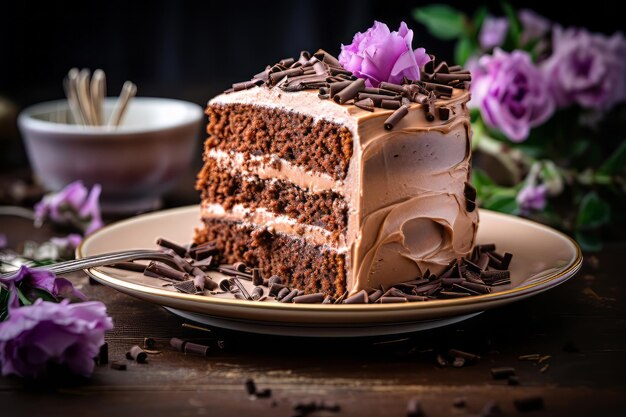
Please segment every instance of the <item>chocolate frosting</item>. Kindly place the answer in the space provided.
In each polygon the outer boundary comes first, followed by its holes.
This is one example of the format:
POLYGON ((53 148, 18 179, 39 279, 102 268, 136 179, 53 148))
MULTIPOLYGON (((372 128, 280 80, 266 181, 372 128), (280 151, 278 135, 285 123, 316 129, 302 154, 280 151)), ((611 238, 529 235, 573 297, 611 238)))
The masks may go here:
MULTIPOLYGON (((347 253, 348 287, 352 295, 362 289, 391 285, 423 276, 425 272, 440 273, 452 260, 466 255, 473 249, 478 223, 477 209, 470 212, 466 209, 464 187, 469 178, 471 155, 471 134, 469 114, 466 105, 470 96, 467 91, 455 89, 451 99, 437 99, 437 105, 450 109, 449 120, 426 121, 423 105, 412 103, 408 106, 408 113, 390 130, 385 130, 384 122, 394 111, 377 108, 372 112, 350 105, 341 105, 329 100, 319 100, 316 91, 308 90, 288 93, 265 87, 255 87, 250 89, 221 95, 211 100, 210 105, 240 103, 271 107, 302 113, 344 125, 352 132, 354 149, 348 174, 344 181, 330 181, 323 176, 306 171, 283 160, 277 169, 272 169, 271 174, 317 190, 329 187, 344 194, 350 208, 348 227, 345 240, 341 246, 332 249, 347 253)), ((259 163, 259 171, 269 172, 266 165, 259 163)), ((232 154, 232 164, 242 157, 232 154)), ((281 231, 289 233, 289 225, 285 225, 281 231)), ((246 170, 256 170, 248 164, 246 170)), ((222 161, 227 157, 219 155, 222 161)))

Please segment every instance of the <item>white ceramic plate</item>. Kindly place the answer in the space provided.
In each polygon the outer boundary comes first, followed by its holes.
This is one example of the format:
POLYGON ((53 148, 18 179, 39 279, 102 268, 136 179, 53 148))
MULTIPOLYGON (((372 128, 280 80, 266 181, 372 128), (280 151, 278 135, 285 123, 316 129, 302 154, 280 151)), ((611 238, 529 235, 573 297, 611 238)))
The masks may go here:
MULTIPOLYGON (((138 273, 105 267, 87 270, 94 279, 129 295, 158 304, 183 317, 206 324, 234 330, 281 335, 331 337, 393 334, 422 330, 449 324, 471 317, 487 309, 498 307, 537 294, 554 287, 572 277, 581 266, 582 258, 579 247, 571 238, 546 226, 513 216, 481 210, 478 243, 495 243, 499 252, 507 251, 514 254, 510 267, 512 281, 510 285, 496 287, 494 293, 466 298, 396 304, 340 305, 263 303, 207 296, 184 294, 162 286, 162 282, 138 273)), ((194 228, 199 226, 199 206, 190 206, 142 215, 110 225, 87 237, 77 251, 77 256, 82 257, 120 250, 142 248, 156 248, 155 241, 160 237, 182 243, 191 241, 194 228)))

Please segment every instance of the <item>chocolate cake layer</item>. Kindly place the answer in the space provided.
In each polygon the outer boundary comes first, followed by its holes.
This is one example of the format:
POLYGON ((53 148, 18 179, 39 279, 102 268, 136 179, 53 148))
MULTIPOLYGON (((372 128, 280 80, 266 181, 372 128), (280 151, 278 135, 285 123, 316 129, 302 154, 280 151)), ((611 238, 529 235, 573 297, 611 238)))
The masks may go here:
POLYGON ((222 205, 225 210, 231 210, 235 204, 241 204, 248 208, 255 209, 261 208, 278 215, 285 215, 303 224, 321 227, 333 233, 338 242, 340 235, 344 234, 347 226, 348 208, 343 196, 331 190, 327 190, 313 193, 287 181, 271 179, 263 179, 253 174, 242 175, 221 167, 215 159, 206 158, 205 164, 198 176, 196 187, 201 193, 202 201, 211 204, 217 203, 222 205))
POLYGON ((304 290, 308 293, 322 292, 332 295, 341 295, 346 289, 346 276, 345 255, 328 249, 323 246, 315 246, 307 244, 304 240, 279 233, 273 234, 264 228, 256 227, 239 222, 205 218, 203 221, 205 228, 197 229, 194 241, 199 244, 209 241, 215 243, 224 257, 221 262, 232 263, 242 260, 248 264, 260 267, 266 279, 273 275, 279 275, 286 281, 287 285, 304 290))
POLYGON ((294 112, 290 112, 275 108, 269 108, 237 103, 235 104, 210 104, 206 112, 209 117, 207 132, 210 136, 207 142, 208 146, 223 150, 233 150, 239 152, 248 152, 254 155, 263 155, 272 154, 303 167, 308 170, 325 173, 336 179, 344 179, 347 173, 349 163, 353 150, 352 135, 347 128, 326 120, 315 120, 312 116, 294 112))

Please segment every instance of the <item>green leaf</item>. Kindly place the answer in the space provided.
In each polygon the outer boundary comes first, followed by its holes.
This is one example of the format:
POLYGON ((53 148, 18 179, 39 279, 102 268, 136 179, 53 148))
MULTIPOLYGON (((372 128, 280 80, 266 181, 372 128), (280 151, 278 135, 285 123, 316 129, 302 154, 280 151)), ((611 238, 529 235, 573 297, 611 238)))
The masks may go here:
POLYGON ((472 172, 471 182, 476 189, 479 199, 483 199, 485 194, 487 193, 487 189, 495 184, 488 176, 485 172, 479 169, 474 169, 472 172))
POLYGON ((515 195, 495 194, 490 198, 484 202, 483 202, 482 206, 488 209, 505 213, 512 214, 516 213, 518 210, 518 206, 515 195))
POLYGON ((597 228, 608 223, 610 220, 610 205, 600 198, 595 191, 590 191, 582 198, 577 215, 576 224, 578 228, 583 228, 588 229, 597 228))
POLYGON ((513 8, 509 3, 503 1, 501 4, 503 10, 508 19, 509 24, 508 39, 512 44, 511 49, 517 48, 522 31, 521 24, 517 15, 517 14, 513 8))
POLYGON ((474 50, 474 44, 472 40, 466 36, 462 36, 458 41, 455 46, 455 63, 459 65, 465 65, 465 64, 472 54, 474 50))
POLYGON ((418 8, 413 10, 413 18, 427 27, 430 33, 434 36, 444 40, 450 40, 458 38, 465 31, 465 17, 463 13, 447 5, 441 4, 435 4, 418 8))
POLYGON ((28 299, 32 301, 34 301, 40 298, 44 301, 56 302, 60 301, 59 300, 46 290, 39 288, 30 288, 27 293, 28 295, 28 299))
POLYGON ((9 291, 4 289, 0 288, 0 322, 4 321, 6 318, 8 314, 8 307, 9 291))
POLYGON ((579 139, 573 143, 571 147, 570 152, 572 156, 577 157, 581 156, 586 152, 589 147, 590 143, 588 140, 583 139, 579 139))
POLYGON ((20 289, 16 287, 17 294, 20 301, 21 301, 22 305, 27 306, 32 304, 30 300, 28 300, 28 299, 20 289))
POLYGON ((592 252, 599 252, 602 248, 602 242, 596 235, 580 231, 575 232, 575 239, 580 246, 583 251, 592 252))
POLYGON ((474 31, 473 36, 477 36, 487 15, 488 15, 488 8, 483 5, 478 8, 475 13, 473 18, 474 26, 474 31))
POLYGON ((598 173, 603 174, 615 174, 625 170, 626 166, 626 141, 623 141, 616 151, 612 153, 610 157, 606 160, 598 170, 598 173))

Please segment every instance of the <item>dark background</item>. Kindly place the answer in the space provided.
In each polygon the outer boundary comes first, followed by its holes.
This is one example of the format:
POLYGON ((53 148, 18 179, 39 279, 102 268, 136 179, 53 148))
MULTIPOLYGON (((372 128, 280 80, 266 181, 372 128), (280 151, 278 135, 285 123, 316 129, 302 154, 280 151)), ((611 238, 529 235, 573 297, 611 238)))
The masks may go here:
MULTIPOLYGON (((109 95, 117 95, 123 82, 128 79, 138 84, 138 95, 178 98, 202 103, 234 82, 247 79, 266 65, 286 56, 296 56, 302 48, 313 51, 321 47, 337 55, 341 43, 350 43, 354 32, 366 30, 375 19, 385 22, 395 31, 403 19, 415 33, 413 47, 421 46, 445 59, 451 59, 451 44, 432 39, 411 16, 411 9, 433 2, 417 1, 370 0, 334 1, 155 1, 151 2, 113 1, 88 2, 83 0, 70 2, 22 1, 3 5, 0 14, 0 95, 10 99, 20 107, 38 102, 63 97, 62 80, 70 67, 102 68, 108 75, 109 95)), ((588 3, 583 7, 557 2, 512 1, 516 8, 529 7, 564 25, 578 25, 609 34, 623 27, 623 19, 614 1, 601 0, 588 3)), ((496 15, 502 14, 498 1, 475 2, 453 1, 447 3, 472 13, 479 4, 488 4, 496 15)))
MULTIPOLYGON (((431 37, 422 26, 412 19, 412 10, 416 7, 437 2, 388 0, 282 1, 161 1, 141 2, 112 0, 95 2, 83 1, 48 2, 39 0, 4 3, 0 8, 0 172, 13 172, 27 167, 28 162, 15 125, 16 116, 20 109, 36 103, 63 97, 62 80, 71 67, 101 69, 107 73, 108 95, 117 96, 125 79, 138 84, 138 95, 182 99, 202 104, 237 81, 246 80, 269 64, 288 56, 297 56, 302 49, 313 51, 322 48, 338 55, 341 43, 350 43, 354 34, 370 27, 375 19, 386 23, 395 31, 403 19, 414 32, 413 47, 423 47, 443 59, 452 60, 453 42, 444 42, 431 37)), ((582 7, 547 1, 512 1, 514 8, 531 8, 543 15, 566 26, 575 25, 610 34, 623 27, 623 20, 613 1, 597 0, 582 7)), ((499 1, 470 2, 466 1, 450 1, 451 5, 472 14, 481 3, 487 5, 494 15, 504 15, 499 1)))

